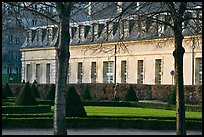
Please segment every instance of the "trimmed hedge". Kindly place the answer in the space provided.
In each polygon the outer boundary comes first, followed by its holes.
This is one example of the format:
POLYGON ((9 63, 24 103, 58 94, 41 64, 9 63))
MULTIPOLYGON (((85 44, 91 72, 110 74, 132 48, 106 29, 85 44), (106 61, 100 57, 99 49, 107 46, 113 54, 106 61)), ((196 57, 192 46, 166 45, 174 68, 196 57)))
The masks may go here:
MULTIPOLYGON (((170 130, 171 129, 175 130, 176 128, 176 121, 174 120, 162 120, 152 119, 134 118, 129 118, 131 119, 125 118, 97 118, 89 117, 81 118, 83 117, 78 118, 74 117, 67 117, 66 120, 66 124, 67 128, 127 128, 148 129, 166 129, 170 130)), ((53 118, 4 118, 3 116, 2 121, 2 128, 20 128, 18 127, 25 128, 52 128, 53 126, 53 118)), ((195 130, 202 130, 202 121, 186 121, 186 129, 195 130)))
POLYGON ((77 116, 82 117, 87 116, 87 114, 83 105, 80 97, 76 91, 75 87, 74 86, 70 86, 68 89, 68 91, 66 93, 66 116, 71 117, 77 116))
POLYGON ((35 96, 30 86, 29 82, 27 82, 24 87, 23 89, 17 97, 15 104, 15 105, 20 106, 24 106, 37 105, 37 100, 36 102, 35 96))
POLYGON ((37 87, 36 88, 36 84, 33 83, 31 87, 31 89, 35 97, 36 98, 40 98, 40 94, 37 87))
POLYGON ((55 87, 56 89, 55 84, 51 84, 48 88, 45 94, 44 99, 47 100, 54 100, 55 98, 55 87))
POLYGON ((83 92, 82 97, 83 100, 92 100, 92 99, 88 85, 87 84, 83 92))
POLYGON ((41 105, 43 106, 2 106, 2 114, 28 114, 32 113, 30 114, 35 113, 44 113, 51 112, 51 106, 45 105, 41 105))
POLYGON ((134 101, 138 102, 139 101, 134 89, 132 85, 133 84, 130 84, 124 96, 123 101, 134 101))
POLYGON ((5 86, 2 90, 3 90, 2 93, 3 91, 2 96, 3 100, 4 99, 8 97, 13 97, 14 96, 11 89, 9 84, 7 82, 5 86))

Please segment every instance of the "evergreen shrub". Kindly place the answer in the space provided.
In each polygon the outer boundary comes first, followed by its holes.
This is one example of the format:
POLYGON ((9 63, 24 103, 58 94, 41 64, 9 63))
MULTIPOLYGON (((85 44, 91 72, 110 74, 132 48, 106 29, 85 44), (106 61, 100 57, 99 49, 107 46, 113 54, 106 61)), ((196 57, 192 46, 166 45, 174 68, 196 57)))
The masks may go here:
POLYGON ((176 88, 174 88, 167 102, 167 103, 172 105, 176 105, 176 88))
POLYGON ((92 100, 92 99, 88 85, 86 85, 85 90, 83 92, 82 99, 85 100, 92 100))
POLYGON ((30 86, 29 82, 27 82, 24 87, 22 91, 21 91, 17 97, 16 102, 15 100, 15 105, 20 106, 35 105, 37 105, 37 102, 33 93, 30 86))
POLYGON ((138 102, 139 101, 137 96, 134 90, 132 85, 130 83, 130 85, 127 90, 124 96, 123 101, 134 101, 138 102))
POLYGON ((35 97, 38 98, 40 98, 40 95, 38 89, 35 84, 32 84, 32 88, 31 86, 32 92, 33 92, 35 97))
POLYGON ((87 114, 83 105, 80 97, 76 91, 75 87, 73 86, 71 86, 68 89, 67 93, 66 91, 66 116, 69 117, 82 117, 87 116, 87 114))
POLYGON ((2 94, 2 98, 13 97, 14 96, 10 87, 8 83, 6 83, 6 84, 2 92, 4 92, 2 94))
POLYGON ((46 92, 44 99, 47 100, 54 100, 55 98, 55 87, 56 89, 55 84, 51 84, 46 92))

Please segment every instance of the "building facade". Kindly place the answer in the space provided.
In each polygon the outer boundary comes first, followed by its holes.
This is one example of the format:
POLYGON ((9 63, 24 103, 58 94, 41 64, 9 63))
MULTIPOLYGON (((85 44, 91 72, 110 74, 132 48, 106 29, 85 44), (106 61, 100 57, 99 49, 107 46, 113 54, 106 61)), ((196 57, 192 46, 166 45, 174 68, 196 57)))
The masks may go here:
MULTIPOLYGON (((168 25, 156 23, 153 20, 152 16, 139 16, 142 12, 147 11, 149 12, 148 7, 153 5, 152 10, 157 10, 159 3, 152 3, 148 6, 146 8, 141 5, 146 3, 138 2, 133 3, 127 2, 109 2, 99 3, 89 2, 84 5, 73 10, 73 15, 70 24, 70 54, 71 54, 69 62, 67 80, 68 83, 124 83, 147 84, 174 84, 174 59, 172 54, 174 50, 174 42, 172 29, 168 25), (123 11, 125 15, 120 18, 114 18, 120 15, 123 11), (130 11, 127 11, 127 7, 129 7, 130 11), (137 10, 137 16, 135 13, 137 10)), ((59 42, 58 39, 58 27, 54 25, 48 25, 46 26, 33 27, 28 30, 28 36, 21 49, 22 57, 22 80, 33 82, 35 80, 39 83, 56 83, 56 53, 59 42)), ((184 28, 182 32, 184 36, 183 45, 185 49, 184 59, 184 85, 202 84, 202 30, 199 24, 203 21, 190 21, 188 22, 184 22, 183 26, 184 28), (196 29, 192 29, 192 26, 196 26, 196 29)), ((170 19, 168 14, 159 14, 156 18, 162 21, 172 23, 172 20, 170 19)), ((195 12, 187 11, 185 16, 194 17, 202 17, 202 12, 195 12)))
MULTIPOLYGON (((124 83, 147 84, 173 84, 174 78, 171 71, 174 71, 174 59, 172 54, 174 49, 174 38, 165 38, 161 39, 157 38, 158 39, 151 39, 129 40, 121 42, 108 42, 88 44, 74 44, 70 45, 70 54, 71 54, 69 62, 67 79, 68 83, 124 83)), ((39 83, 56 83, 56 57, 58 40, 58 33, 57 26, 48 26, 46 27, 42 27, 32 28, 29 33, 35 33, 35 37, 31 34, 29 35, 28 39, 21 50, 22 54, 22 80, 33 82, 35 80, 39 83)), ((183 47, 185 48, 184 61, 184 85, 202 84, 202 38, 201 34, 196 36, 184 36, 183 47)), ((72 36, 71 43, 74 41, 74 36, 72 36)), ((74 28, 75 27, 71 27, 70 30, 74 28)))

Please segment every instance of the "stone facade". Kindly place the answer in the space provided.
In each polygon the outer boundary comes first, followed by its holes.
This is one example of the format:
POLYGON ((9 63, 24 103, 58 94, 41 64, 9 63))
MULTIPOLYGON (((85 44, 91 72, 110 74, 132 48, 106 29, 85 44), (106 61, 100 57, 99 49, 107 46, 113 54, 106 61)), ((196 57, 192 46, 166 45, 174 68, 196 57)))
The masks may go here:
MULTIPOLYGON (((174 59, 172 54, 174 49, 174 40, 171 38, 156 39, 148 39, 128 40, 121 42, 114 42, 114 41, 98 43, 85 43, 70 45, 70 52, 71 56, 69 61, 68 80, 69 83, 113 83, 115 78, 114 63, 116 58, 116 83, 150 84, 173 84, 174 80, 170 73, 174 68, 174 59)), ((26 42, 21 50, 22 54, 22 80, 33 82, 35 80, 40 83, 55 83, 56 79, 56 53, 58 41, 57 40, 58 36, 57 31, 54 31, 55 27, 48 27, 48 30, 41 43, 43 43, 45 38, 50 39, 45 45, 41 44, 41 45, 38 44, 34 47, 32 47, 37 37, 42 36, 42 31, 36 31, 39 29, 32 29, 36 32, 32 39, 26 42), (33 41, 30 44, 29 41, 33 41)), ((202 84, 202 43, 202 36, 200 35, 194 37, 194 44, 192 36, 184 36, 183 47, 185 48, 184 61, 184 85, 192 85, 192 43, 195 47, 194 52, 194 84, 202 84)), ((72 41, 75 37, 72 37, 72 41)))

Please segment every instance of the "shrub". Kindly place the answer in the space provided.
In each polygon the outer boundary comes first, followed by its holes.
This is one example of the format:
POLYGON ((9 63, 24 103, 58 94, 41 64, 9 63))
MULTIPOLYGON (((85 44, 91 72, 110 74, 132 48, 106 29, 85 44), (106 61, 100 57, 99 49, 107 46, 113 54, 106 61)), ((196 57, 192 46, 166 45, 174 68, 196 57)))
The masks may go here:
POLYGON ((55 84, 51 84, 46 93, 44 99, 47 100, 54 100, 55 98, 55 84))
POLYGON ((85 100, 92 100, 92 99, 88 85, 86 85, 85 90, 83 92, 82 99, 85 100))
POLYGON ((38 98, 40 98, 40 95, 38 89, 35 84, 32 84, 32 88, 31 86, 32 92, 33 92, 35 97, 38 98))
POLYGON ((167 103, 169 104, 176 105, 176 88, 174 88, 169 98, 167 103))
POLYGON ((134 101, 138 102, 139 101, 137 96, 134 90, 132 85, 130 84, 129 88, 127 90, 123 99, 123 101, 134 101))
POLYGON ((33 105, 37 105, 37 102, 33 93, 29 84, 29 82, 27 82, 24 87, 24 88, 17 97, 15 104, 16 105, 22 106, 33 105))
POLYGON ((66 116, 69 117, 80 117, 87 116, 85 109, 80 98, 80 97, 76 91, 76 90, 74 86, 70 86, 68 89, 68 91, 66 93, 66 116))
POLYGON ((5 98, 8 97, 13 97, 14 96, 10 87, 8 83, 7 82, 3 90, 3 96, 1 96, 5 98))

